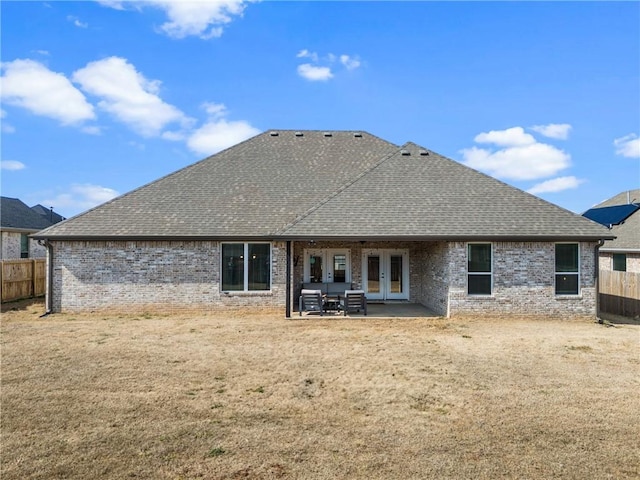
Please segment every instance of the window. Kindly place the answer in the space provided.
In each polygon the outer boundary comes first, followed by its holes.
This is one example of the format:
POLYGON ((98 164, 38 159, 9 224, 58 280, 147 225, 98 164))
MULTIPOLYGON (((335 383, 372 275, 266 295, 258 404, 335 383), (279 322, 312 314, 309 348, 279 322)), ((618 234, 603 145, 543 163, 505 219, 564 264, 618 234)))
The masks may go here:
POLYGON ((21 258, 29 258, 29 239, 27 234, 21 234, 21 258))
POLYGON ((579 244, 556 244, 555 255, 555 291, 556 295, 577 295, 579 292, 579 244))
POLYGON ((626 254, 618 254, 614 253, 613 256, 613 270, 616 271, 620 271, 625 272, 626 270, 626 254))
POLYGON ((468 295, 491 295, 492 291, 492 244, 468 244, 468 295))
POLYGON ((266 243, 224 243, 222 246, 222 291, 261 291, 270 290, 270 272, 271 268, 270 248, 270 244, 266 243))

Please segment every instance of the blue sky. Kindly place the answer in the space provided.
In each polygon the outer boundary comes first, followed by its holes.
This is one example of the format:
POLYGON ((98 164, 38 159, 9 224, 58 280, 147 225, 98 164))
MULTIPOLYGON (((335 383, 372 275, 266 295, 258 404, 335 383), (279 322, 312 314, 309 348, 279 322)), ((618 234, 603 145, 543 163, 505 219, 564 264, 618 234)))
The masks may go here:
POLYGON ((409 140, 578 213, 622 191, 640 187, 640 2, 248 2, 233 0, 188 2, 176 1, 17 1, 1 1, 1 125, 2 195, 19 198, 29 205, 42 204, 68 217, 161 177, 264 130, 277 129, 363 130, 400 145, 409 140))

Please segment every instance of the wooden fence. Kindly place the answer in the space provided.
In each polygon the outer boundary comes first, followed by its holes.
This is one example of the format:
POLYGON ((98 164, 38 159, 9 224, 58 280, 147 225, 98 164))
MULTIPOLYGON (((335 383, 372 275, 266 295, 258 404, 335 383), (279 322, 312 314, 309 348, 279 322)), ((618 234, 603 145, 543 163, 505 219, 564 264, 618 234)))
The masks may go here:
POLYGON ((599 289, 600 311, 603 312, 632 318, 640 315, 640 273, 612 271, 601 270, 599 273, 599 289))
POLYGON ((0 262, 0 285, 1 291, 0 295, 2 303, 3 302, 45 295, 46 291, 46 259, 21 259, 19 260, 6 260, 0 262))

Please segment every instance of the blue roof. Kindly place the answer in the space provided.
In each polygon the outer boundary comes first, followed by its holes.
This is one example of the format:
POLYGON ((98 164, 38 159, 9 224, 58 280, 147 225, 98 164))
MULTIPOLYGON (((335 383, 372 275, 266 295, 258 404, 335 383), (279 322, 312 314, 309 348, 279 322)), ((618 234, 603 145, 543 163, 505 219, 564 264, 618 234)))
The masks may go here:
POLYGON ((597 208, 593 208, 583 213, 584 217, 608 227, 621 224, 630 216, 638 210, 640 209, 640 205, 631 203, 631 204, 620 205, 597 208))

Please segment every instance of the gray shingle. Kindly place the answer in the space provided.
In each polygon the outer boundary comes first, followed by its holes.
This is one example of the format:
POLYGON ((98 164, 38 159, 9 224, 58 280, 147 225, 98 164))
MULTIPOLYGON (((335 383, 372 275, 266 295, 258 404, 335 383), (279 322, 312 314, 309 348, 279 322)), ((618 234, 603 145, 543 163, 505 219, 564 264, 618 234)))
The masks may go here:
POLYGON ((127 194, 95 209, 42 232, 41 237, 123 237, 306 238, 516 238, 603 238, 609 234, 604 227, 434 153, 420 155, 425 149, 409 142, 401 148, 410 154, 402 154, 397 146, 366 133, 359 137, 352 132, 340 131, 328 136, 322 131, 285 131, 269 131, 127 194))
POLYGON ((10 229, 21 230, 27 232, 36 232, 52 225, 52 223, 29 207, 19 199, 4 197, 0 197, 0 220, 2 229, 10 229))
POLYGON ((393 155, 364 175, 350 186, 308 214, 297 223, 288 227, 283 233, 292 236, 340 237, 347 233, 352 236, 363 238, 387 237, 446 238, 573 238, 584 237, 601 238, 610 234, 605 228, 580 216, 556 206, 412 143, 408 143, 393 155))

